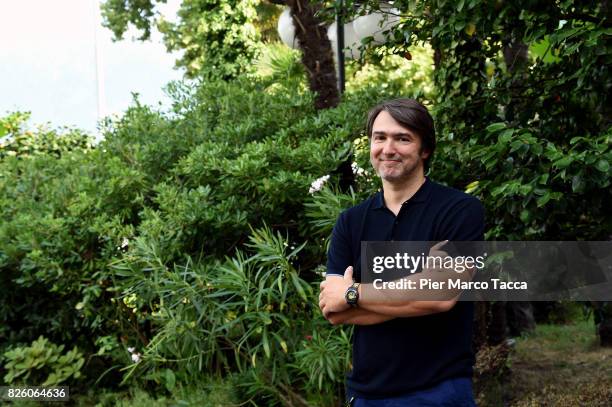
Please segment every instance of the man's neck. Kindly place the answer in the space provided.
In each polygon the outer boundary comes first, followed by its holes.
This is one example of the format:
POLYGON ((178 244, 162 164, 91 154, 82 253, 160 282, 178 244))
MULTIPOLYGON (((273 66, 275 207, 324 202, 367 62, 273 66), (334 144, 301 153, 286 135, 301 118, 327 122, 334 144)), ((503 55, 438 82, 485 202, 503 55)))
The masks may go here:
POLYGON ((406 179, 401 182, 391 182, 383 180, 384 201, 387 208, 391 210, 396 215, 398 214, 402 204, 411 198, 419 189, 422 186, 426 179, 422 172, 417 175, 406 179))

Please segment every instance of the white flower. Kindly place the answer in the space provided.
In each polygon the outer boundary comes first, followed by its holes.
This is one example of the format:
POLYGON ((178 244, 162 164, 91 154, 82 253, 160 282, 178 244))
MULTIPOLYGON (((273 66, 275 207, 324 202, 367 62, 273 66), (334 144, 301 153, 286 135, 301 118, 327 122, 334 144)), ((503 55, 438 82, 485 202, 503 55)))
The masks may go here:
POLYGON ((137 363, 141 360, 141 356, 143 356, 139 353, 133 353, 131 356, 131 358, 134 363, 137 363))
POLYGON ((312 182, 312 183, 309 190, 309 194, 312 194, 321 190, 324 184, 329 180, 330 176, 331 175, 326 175, 319 178, 312 182))
POLYGON ((132 353, 130 354, 134 353, 135 349, 134 347, 128 347, 127 349, 129 353, 132 353))
POLYGON ((539 119, 539 114, 536 112, 534 116, 532 116, 534 117, 528 120, 528 124, 533 124, 533 123, 538 121, 539 119))
POLYGON ((122 251, 126 250, 129 244, 129 241, 127 237, 124 237, 121 242, 121 245, 116 247, 116 248, 118 251, 122 251))
POLYGON ((352 170, 353 174, 358 175, 356 176, 361 176, 365 174, 365 169, 362 168, 355 162, 354 161, 351 165, 352 170))

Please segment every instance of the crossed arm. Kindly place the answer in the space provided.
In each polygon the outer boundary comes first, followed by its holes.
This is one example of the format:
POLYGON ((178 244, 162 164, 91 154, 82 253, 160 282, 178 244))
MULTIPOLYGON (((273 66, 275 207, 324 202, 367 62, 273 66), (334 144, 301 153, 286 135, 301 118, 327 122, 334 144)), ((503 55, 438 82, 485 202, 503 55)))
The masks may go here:
POLYGON ((358 308, 351 308, 346 302, 344 296, 346 290, 352 283, 352 267, 348 267, 343 276, 327 276, 325 281, 321 283, 321 292, 319 298, 319 305, 326 319, 335 325, 341 324, 368 325, 381 323, 397 317, 410 317, 426 315, 448 311, 455 305, 458 297, 443 301, 430 301, 412 300, 400 302, 386 303, 369 301, 365 298, 361 299, 358 308))
POLYGON ((325 315, 327 320, 334 325, 344 324, 359 325, 371 325, 381 323, 394 318, 392 316, 380 314, 361 308, 350 308, 346 310, 338 312, 331 312, 325 315))
MULTIPOLYGON (((343 275, 328 276, 321 284, 321 290, 319 298, 319 305, 325 317, 333 324, 373 325, 398 317, 412 317, 433 314, 448 311, 457 303, 458 295, 452 293, 443 300, 439 301, 412 300, 382 301, 366 296, 360 296, 358 308, 351 308, 346 302, 344 296, 348 287, 352 284, 352 267, 348 267, 343 275)), ((463 213, 468 214, 462 217, 462 223, 446 222, 440 233, 449 240, 464 241, 476 241, 483 240, 484 220, 484 210, 480 202, 474 199, 465 199, 454 205, 447 215, 447 219, 454 219, 456 214, 463 213)), ((346 218, 341 215, 334 229, 332 237, 332 245, 337 245, 343 249, 339 252, 350 253, 350 243, 348 238, 350 231, 346 224, 346 218)), ((430 251, 430 255, 438 255, 443 257, 448 254, 441 249, 445 242, 435 244, 430 251)), ((474 276, 471 271, 462 275, 465 279, 470 279, 474 276)), ((351 258, 344 258, 344 265, 350 262, 351 258)), ((445 276, 440 273, 439 278, 445 276)), ((361 285, 360 295, 363 291, 361 285)))
POLYGON ((371 325, 381 323, 399 317, 403 317, 427 315, 446 311, 452 308, 455 302, 447 301, 412 301, 400 306, 396 305, 380 304, 371 307, 376 308, 378 312, 363 308, 350 308, 343 311, 335 312, 331 312, 324 314, 327 320, 334 325, 344 324, 359 325, 371 325))
MULTIPOLYGON (((359 308, 352 308, 346 303, 345 296, 346 290, 353 284, 353 268, 348 266, 343 276, 335 275, 326 276, 326 280, 321 283, 321 290, 319 298, 319 305, 326 319, 335 325, 339 324, 370 325, 380 323, 398 317, 412 317, 433 314, 450 310, 457 303, 458 296, 452 296, 447 300, 432 301, 428 300, 409 300, 399 299, 395 301, 382 301, 371 296, 362 296, 364 285, 360 286, 359 308)), ((444 257, 448 254, 440 248, 448 241, 438 243, 431 248, 429 255, 444 257)), ((438 274, 442 276, 447 274, 438 274)))

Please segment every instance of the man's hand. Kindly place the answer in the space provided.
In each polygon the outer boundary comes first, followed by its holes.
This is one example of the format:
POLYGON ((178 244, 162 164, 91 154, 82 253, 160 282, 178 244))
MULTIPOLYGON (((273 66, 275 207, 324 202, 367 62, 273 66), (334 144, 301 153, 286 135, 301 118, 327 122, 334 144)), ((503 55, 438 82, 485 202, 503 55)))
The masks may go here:
POLYGON ((337 276, 328 276, 320 285, 319 305, 326 319, 330 313, 340 312, 349 309, 350 307, 345 298, 345 294, 347 290, 353 283, 353 267, 350 266, 346 269, 343 277, 337 276))
MULTIPOLYGON (((428 256, 428 257, 445 258, 449 255, 448 254, 447 252, 441 249, 444 246, 448 243, 448 239, 443 241, 439 242, 432 246, 429 251, 428 256)), ((433 271, 442 271, 444 270, 436 269, 429 269, 423 268, 422 272, 433 271)))

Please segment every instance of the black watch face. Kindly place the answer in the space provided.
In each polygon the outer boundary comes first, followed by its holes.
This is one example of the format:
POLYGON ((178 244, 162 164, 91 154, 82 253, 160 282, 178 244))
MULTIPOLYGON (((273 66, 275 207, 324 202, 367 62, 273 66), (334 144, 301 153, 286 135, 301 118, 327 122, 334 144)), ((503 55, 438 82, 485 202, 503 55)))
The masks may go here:
POLYGON ((357 301, 358 297, 358 293, 356 289, 352 287, 347 291, 346 296, 347 302, 350 304, 355 304, 357 301))

